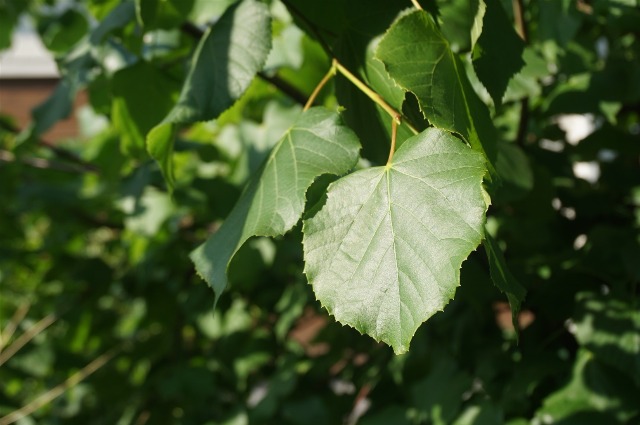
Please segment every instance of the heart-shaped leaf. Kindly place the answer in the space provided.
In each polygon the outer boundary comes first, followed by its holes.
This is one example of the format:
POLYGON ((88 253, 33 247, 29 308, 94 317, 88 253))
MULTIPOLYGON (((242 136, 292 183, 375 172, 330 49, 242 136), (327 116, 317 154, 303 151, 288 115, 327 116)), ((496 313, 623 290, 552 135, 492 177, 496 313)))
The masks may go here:
POLYGON ((492 173, 497 153, 496 146, 496 134, 488 109, 475 92, 468 79, 463 63, 453 52, 448 42, 426 11, 415 11, 400 17, 389 29, 379 44, 376 55, 383 63, 390 76, 403 88, 414 93, 426 118, 436 127, 458 133, 476 150, 483 153, 488 161, 489 168, 492 173))
POLYGON ((268 7, 264 4, 254 0, 244 0, 230 7, 214 25, 206 32, 195 51, 192 66, 184 83, 178 102, 165 119, 147 135, 147 147, 150 154, 159 164, 170 189, 173 185, 173 173, 171 159, 176 124, 210 120, 215 118, 234 104, 246 90, 258 71, 263 67, 271 47, 271 22, 268 7))
POLYGON ((447 131, 430 128, 406 141, 396 152, 393 163, 383 167, 375 167, 356 172, 338 180, 330 186, 326 203, 318 213, 304 223, 305 272, 319 300, 337 320, 392 346, 396 354, 407 351, 411 339, 419 325, 445 306, 453 297, 459 282, 459 271, 462 263, 481 241, 487 206, 482 181, 486 170, 484 158, 447 131))
POLYGON ((232 258, 245 241, 252 236, 276 236, 284 234, 298 222, 304 209, 306 192, 316 177, 325 174, 343 174, 350 170, 356 163, 360 146, 357 137, 350 129, 342 125, 339 114, 323 108, 312 108, 303 114, 278 142, 262 167, 251 180, 241 197, 224 223, 208 240, 190 255, 198 272, 214 290, 217 300, 227 284, 227 267, 232 258))

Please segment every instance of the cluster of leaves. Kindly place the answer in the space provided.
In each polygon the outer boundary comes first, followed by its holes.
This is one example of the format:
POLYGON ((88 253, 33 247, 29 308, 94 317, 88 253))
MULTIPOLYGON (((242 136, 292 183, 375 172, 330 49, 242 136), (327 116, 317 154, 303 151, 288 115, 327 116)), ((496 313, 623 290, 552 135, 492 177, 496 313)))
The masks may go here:
POLYGON ((0 48, 9 47, 11 30, 21 15, 32 18, 45 46, 56 55, 62 77, 53 95, 33 111, 33 124, 19 132, 9 116, 1 116, 0 290, 0 423, 251 424, 413 424, 640 423, 640 311, 637 304, 640 275, 640 47, 640 8, 635 0, 554 1, 442 0, 435 2, 256 0, 91 0, 70 2, 7 0, 0 2, 0 48), (45 142, 47 130, 70 113, 78 91, 88 92, 79 140, 45 142), (575 120, 589 129, 576 137, 575 120))

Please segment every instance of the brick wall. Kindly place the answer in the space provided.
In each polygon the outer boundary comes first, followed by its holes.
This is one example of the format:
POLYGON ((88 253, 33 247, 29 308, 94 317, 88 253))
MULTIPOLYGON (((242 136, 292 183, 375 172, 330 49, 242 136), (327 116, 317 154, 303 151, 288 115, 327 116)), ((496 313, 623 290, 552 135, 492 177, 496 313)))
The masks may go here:
MULTIPOLYGON (((45 100, 53 91, 58 83, 58 79, 0 79, 0 113, 13 117, 20 128, 25 128, 29 123, 31 119, 31 110, 45 100)), ((50 141, 54 141, 66 138, 70 138, 78 136, 78 123, 75 117, 75 112, 67 119, 59 122, 51 129, 43 135, 43 139, 50 141)), ((77 97, 75 104, 75 110, 82 105, 86 104, 87 97, 85 92, 81 92, 77 97)))

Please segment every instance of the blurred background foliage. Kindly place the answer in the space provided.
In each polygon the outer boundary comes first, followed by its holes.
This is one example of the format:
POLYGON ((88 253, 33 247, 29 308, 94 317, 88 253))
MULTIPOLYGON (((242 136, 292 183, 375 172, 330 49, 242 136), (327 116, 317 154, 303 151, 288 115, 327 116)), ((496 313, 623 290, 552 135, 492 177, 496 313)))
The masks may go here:
MULTIPOLYGON (((319 306, 303 274, 300 228, 276 240, 255 238, 243 248, 230 267, 231 285, 213 312, 213 292, 196 276, 188 255, 226 217, 248 178, 301 110, 300 101, 310 93, 331 64, 322 44, 390 101, 411 113, 416 99, 399 97, 378 73, 382 66, 372 58, 371 47, 409 1, 270 1, 275 41, 266 68, 236 105, 217 119, 183 128, 175 145, 176 189, 169 196, 157 165, 145 153, 144 136, 175 104, 201 26, 214 22, 233 0, 75 0, 1 0, 0 5, 0 49, 10 47, 12 29, 26 15, 60 66, 61 81, 51 98, 34 110, 32 125, 18 130, 11 116, 0 116, 0 424, 338 424, 640 424, 640 136, 640 6, 636 0, 497 1, 512 22, 524 17, 524 66, 509 82, 501 102, 494 102, 474 73, 470 36, 479 0, 422 1, 468 67, 475 88, 490 107, 500 138, 498 167, 506 182, 493 190, 487 226, 504 251, 511 271, 529 292, 518 320, 521 330, 517 344, 506 299, 492 286, 485 256, 477 251, 463 264, 461 285, 454 301, 420 328, 407 355, 394 356, 391 349, 336 323, 319 306), (77 92, 86 91, 91 113, 81 117, 82 136, 68 140, 42 141, 41 134, 69 113, 77 92)), ((325 106, 346 106, 346 119, 363 141, 363 157, 374 165, 387 159, 389 125, 369 100, 339 78, 320 97, 325 106)))

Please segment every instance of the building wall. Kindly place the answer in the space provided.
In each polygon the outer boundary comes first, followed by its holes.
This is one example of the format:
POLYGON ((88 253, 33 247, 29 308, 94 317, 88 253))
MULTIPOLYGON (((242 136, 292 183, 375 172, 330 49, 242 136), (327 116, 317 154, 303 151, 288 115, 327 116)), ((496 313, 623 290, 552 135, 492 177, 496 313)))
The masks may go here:
MULTIPOLYGON (((0 79, 0 113, 7 115, 15 119, 17 126, 21 129, 25 128, 31 122, 31 110, 44 101, 54 90, 58 82, 56 78, 13 78, 9 79, 0 79)), ((68 119, 59 122, 55 126, 42 136, 46 141, 54 141, 62 139, 75 137, 79 134, 78 127, 78 122, 73 111, 71 115, 68 119)), ((85 92, 81 92, 77 97, 74 110, 87 103, 87 97, 85 92)))

